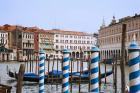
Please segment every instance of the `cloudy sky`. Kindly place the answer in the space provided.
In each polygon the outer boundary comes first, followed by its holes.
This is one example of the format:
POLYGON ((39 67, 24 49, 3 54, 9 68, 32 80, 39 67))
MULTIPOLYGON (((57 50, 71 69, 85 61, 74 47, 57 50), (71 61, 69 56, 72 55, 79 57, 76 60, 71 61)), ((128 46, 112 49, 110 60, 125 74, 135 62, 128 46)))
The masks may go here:
POLYGON ((111 20, 113 15, 118 19, 127 16, 131 16, 135 14, 136 13, 140 14, 140 0, 0 0, 0 25, 9 24, 27 26, 37 26, 41 28, 48 29, 55 29, 53 28, 61 29, 78 31, 91 32, 97 32, 99 28, 102 23, 103 17, 107 25, 111 20))

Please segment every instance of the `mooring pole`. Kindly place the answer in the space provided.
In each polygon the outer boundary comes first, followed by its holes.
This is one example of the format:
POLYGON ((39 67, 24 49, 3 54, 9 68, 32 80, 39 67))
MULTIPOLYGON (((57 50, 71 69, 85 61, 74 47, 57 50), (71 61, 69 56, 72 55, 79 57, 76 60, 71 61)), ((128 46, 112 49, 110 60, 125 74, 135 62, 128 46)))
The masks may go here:
POLYGON ((21 64, 20 67, 18 75, 17 86, 16 93, 22 93, 22 84, 25 70, 25 68, 24 64, 21 64))
POLYGON ((41 49, 39 53, 39 93, 44 93, 44 81, 45 77, 44 72, 45 69, 44 68, 45 56, 45 52, 41 49))
POLYGON ((26 68, 26 72, 28 72, 28 67, 29 69, 28 64, 28 59, 26 59, 26 66, 27 64, 26 68))
POLYGON ((70 76, 71 80, 71 84, 70 93, 72 93, 72 81, 73 83, 72 78, 72 73, 73 69, 72 71, 73 67, 73 64, 71 64, 75 61, 70 60, 71 66, 71 78, 70 76))
POLYGON ((106 63, 107 61, 105 61, 105 85, 106 83, 106 72, 107 74, 106 66, 107 68, 106 63))
POLYGON ((59 57, 57 57, 57 82, 56 89, 58 92, 58 85, 59 79, 58 81, 59 77, 59 73, 58 75, 59 67, 58 69, 59 62, 58 64, 59 60, 59 57))
POLYGON ((131 43, 128 49, 129 53, 129 83, 130 89, 129 93, 140 93, 140 68, 139 64, 140 60, 139 55, 140 55, 139 50, 140 52, 140 47, 139 47, 137 42, 135 40, 135 36, 134 39, 131 43))
POLYGON ((99 61, 99 92, 101 89, 101 70, 100 65, 101 63, 99 61))
POLYGON ((125 80, 125 48, 126 34, 126 24, 123 24, 122 27, 122 37, 121 50, 121 60, 120 64, 121 74, 121 93, 125 93, 125 89, 126 85, 125 80))
POLYGON ((117 53, 116 55, 115 60, 115 80, 114 78, 115 86, 114 84, 115 88, 115 93, 117 93, 117 65, 118 61, 117 63, 118 57, 117 53))
POLYGON ((62 86, 63 90, 63 93, 69 93, 69 62, 70 60, 69 55, 70 51, 66 49, 64 49, 63 52, 64 57, 63 60, 63 82, 62 86))
POLYGON ((35 68, 35 73, 38 74, 38 65, 37 56, 35 56, 36 67, 35 68))
POLYGON ((91 53, 91 57, 90 70, 90 74, 91 72, 90 77, 90 92, 94 92, 99 93, 99 65, 98 67, 99 61, 99 48, 95 46, 93 47, 92 48, 91 53))
POLYGON ((82 61, 81 57, 79 61, 80 63, 80 68, 79 66, 80 70, 80 71, 79 84, 79 93, 81 92, 81 77, 82 71, 81 73, 82 65, 81 67, 82 61))
POLYGON ((50 78, 49 74, 50 70, 49 67, 50 69, 50 65, 51 57, 49 55, 48 60, 48 67, 47 65, 48 69, 48 78, 50 78))

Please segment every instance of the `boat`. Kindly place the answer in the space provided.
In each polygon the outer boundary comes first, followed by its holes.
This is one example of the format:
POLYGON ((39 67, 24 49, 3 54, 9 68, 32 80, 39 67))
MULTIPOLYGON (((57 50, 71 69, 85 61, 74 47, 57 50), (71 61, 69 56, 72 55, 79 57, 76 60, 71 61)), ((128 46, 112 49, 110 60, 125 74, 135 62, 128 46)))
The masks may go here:
MULTIPOLYGON (((51 71, 47 74, 46 74, 44 78, 45 78, 45 83, 62 83, 63 76, 62 75, 62 71, 52 70, 54 71, 51 71)), ((73 72, 69 74, 70 76, 70 82, 74 82, 75 83, 80 81, 85 82, 89 82, 89 71, 87 70, 80 73, 81 72, 73 72)), ((36 74, 31 72, 27 72, 29 73, 25 73, 23 79, 23 81, 35 82, 39 82, 39 75, 36 74)), ((7 74, 9 75, 9 77, 13 78, 18 79, 18 74, 19 73, 13 72, 9 70, 7 74)), ((112 70, 107 72, 105 73, 107 74, 103 73, 101 74, 100 77, 101 79, 106 77, 112 74, 114 72, 112 70)))

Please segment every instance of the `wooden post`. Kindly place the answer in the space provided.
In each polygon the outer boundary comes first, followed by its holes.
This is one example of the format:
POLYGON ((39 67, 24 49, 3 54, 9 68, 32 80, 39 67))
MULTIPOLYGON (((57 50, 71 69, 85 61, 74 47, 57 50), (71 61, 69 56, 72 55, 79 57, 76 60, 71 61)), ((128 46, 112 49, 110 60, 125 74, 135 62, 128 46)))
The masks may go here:
POLYGON ((72 69, 74 65, 71 64, 75 62, 71 60, 70 59, 71 67, 71 84, 70 93, 72 93, 72 81, 73 83, 72 78, 72 69))
POLYGON ((59 72, 58 67, 58 63, 59 59, 58 56, 56 60, 57 62, 57 80, 56 89, 58 92, 58 84, 59 80, 58 82, 59 78, 58 70, 59 72))
POLYGON ((79 68, 79 63, 77 58, 76 57, 77 67, 77 73, 79 68))
POLYGON ((55 56, 53 59, 52 68, 51 81, 51 90, 53 87, 52 86, 54 82, 53 79, 54 77, 53 72, 54 68, 55 56))
POLYGON ((30 69, 30 73, 31 71, 32 66, 31 63, 30 55, 29 53, 29 57, 30 69))
POLYGON ((36 68, 35 66, 35 73, 38 74, 38 66, 37 55, 35 57, 36 68))
POLYGON ((34 65, 33 62, 34 64, 32 56, 34 55, 31 55, 31 59, 32 65, 32 72, 35 72, 33 71, 34 69, 33 70, 34 65))
POLYGON ((113 77, 113 88, 115 88, 115 55, 114 54, 113 59, 112 63, 113 61, 112 65, 113 77))
POLYGON ((25 70, 25 68, 24 64, 21 64, 20 67, 18 75, 17 86, 16 93, 22 93, 22 86, 23 78, 25 70))
POLYGON ((79 79, 80 77, 79 84, 79 93, 81 92, 81 69, 83 69, 81 65, 82 63, 82 59, 80 58, 79 60, 80 64, 80 68, 79 66, 80 70, 80 76, 79 79))
POLYGON ((123 24, 122 27, 122 37, 121 50, 121 60, 120 64, 121 74, 121 93, 125 93, 125 85, 126 87, 125 78, 125 48, 126 34, 126 24, 123 24))
POLYGON ((26 59, 26 72, 28 72, 28 59, 26 59))
POLYGON ((101 90, 101 70, 100 66, 101 62, 99 62, 99 90, 101 90))
POLYGON ((106 67, 106 62, 108 61, 105 61, 105 85, 106 83, 106 72, 107 74, 106 67))
POLYGON ((115 81, 114 79, 115 85, 115 93, 117 93, 117 65, 118 61, 117 63, 118 57, 117 53, 115 59, 116 59, 115 62, 115 81))
POLYGON ((0 93, 11 93, 12 86, 11 86, 0 84, 0 93))
POLYGON ((51 58, 50 60, 51 57, 49 55, 48 59, 48 78, 49 76, 50 69, 49 68, 50 68, 50 64, 51 58))
POLYGON ((89 80, 88 84, 89 82, 88 87, 88 93, 90 90, 90 76, 91 74, 90 69, 90 65, 91 59, 92 58, 88 59, 88 70, 89 76, 89 80))
MULTIPOLYGON (((61 71, 63 71, 63 57, 62 55, 61 64, 61 71)), ((63 93, 63 87, 62 85, 61 92, 62 93, 63 93)), ((62 82, 63 84, 63 80, 62 78, 62 82)), ((63 78, 63 75, 62 76, 63 78)))

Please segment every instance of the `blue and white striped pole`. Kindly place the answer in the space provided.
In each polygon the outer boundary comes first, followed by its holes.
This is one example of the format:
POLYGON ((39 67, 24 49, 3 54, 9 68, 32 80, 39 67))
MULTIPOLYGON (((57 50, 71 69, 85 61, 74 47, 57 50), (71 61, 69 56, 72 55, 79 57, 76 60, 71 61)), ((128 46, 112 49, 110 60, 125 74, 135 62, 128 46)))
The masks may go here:
POLYGON ((99 48, 95 46, 93 48, 92 46, 91 53, 91 57, 90 70, 90 92, 94 92, 99 93, 99 71, 98 73, 99 67, 98 68, 99 58, 99 48))
POLYGON ((140 68, 139 64, 140 60, 139 53, 140 48, 135 40, 135 37, 134 40, 133 40, 128 48, 129 54, 129 84, 130 90, 129 88, 130 92, 128 93, 140 93, 140 69, 138 68, 140 68))
POLYGON ((63 82, 62 86, 63 90, 63 93, 69 93, 69 62, 70 60, 69 55, 70 51, 66 49, 64 49, 63 52, 63 82))
POLYGON ((44 74, 45 68, 44 70, 45 57, 45 53, 42 48, 39 53, 39 93, 44 93, 44 76, 45 78, 44 74))

